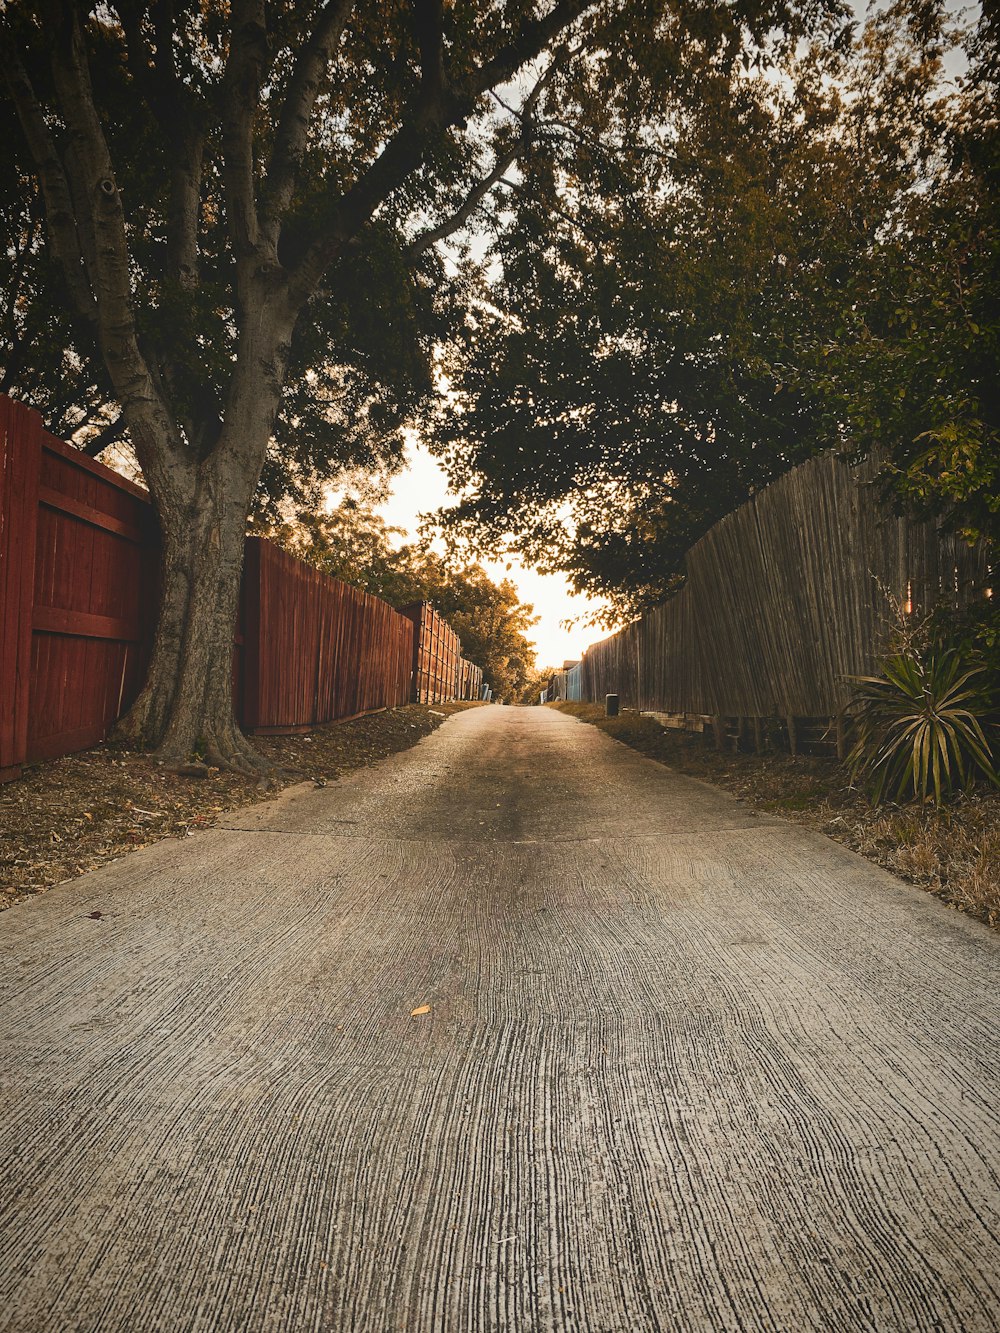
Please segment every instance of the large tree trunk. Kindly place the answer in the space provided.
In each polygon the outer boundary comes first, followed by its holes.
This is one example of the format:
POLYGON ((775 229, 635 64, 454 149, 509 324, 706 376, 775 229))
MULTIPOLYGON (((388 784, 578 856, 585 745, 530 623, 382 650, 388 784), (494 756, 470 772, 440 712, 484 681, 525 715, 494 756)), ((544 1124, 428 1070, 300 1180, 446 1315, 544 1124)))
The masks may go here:
POLYGON ((259 771, 268 767, 237 727, 233 706, 232 659, 248 516, 279 403, 291 322, 289 311, 267 311, 262 302, 260 317, 245 337, 230 390, 225 426, 214 448, 195 466, 147 472, 161 527, 161 601, 151 662, 144 688, 119 727, 120 736, 179 763, 195 753, 222 767, 259 771))
POLYGON ((197 751, 210 763, 234 768, 260 768, 259 758, 239 730, 234 716, 232 686, 233 645, 239 599, 247 513, 257 474, 235 476, 232 461, 220 469, 217 454, 198 469, 193 492, 186 501, 158 501, 162 538, 160 607, 157 630, 146 684, 130 711, 121 721, 118 733, 172 761, 184 761, 197 751))
POLYGON ((233 503, 221 504, 214 486, 200 484, 187 511, 162 513, 163 541, 159 621, 146 683, 135 703, 120 725, 119 733, 170 760, 184 761, 196 750, 209 762, 229 767, 254 766, 254 753, 238 729, 233 712, 232 681, 233 642, 240 589, 246 510, 233 503))

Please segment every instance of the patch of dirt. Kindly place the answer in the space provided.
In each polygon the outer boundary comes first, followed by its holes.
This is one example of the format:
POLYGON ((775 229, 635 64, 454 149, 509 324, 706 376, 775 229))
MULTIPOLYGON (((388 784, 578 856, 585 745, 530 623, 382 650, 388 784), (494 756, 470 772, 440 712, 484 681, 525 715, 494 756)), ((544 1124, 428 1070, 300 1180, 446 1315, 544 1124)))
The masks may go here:
POLYGON ((908 881, 931 892, 949 906, 965 911, 1000 930, 1000 792, 986 791, 968 793, 940 810, 918 804, 873 806, 863 792, 851 786, 845 768, 833 757, 775 752, 759 754, 715 750, 711 737, 663 728, 653 718, 629 711, 608 719, 600 705, 560 703, 549 705, 593 724, 652 759, 685 774, 718 785, 755 807, 820 831, 908 881))
POLYGON ((0 785, 0 910, 164 837, 187 837, 212 825, 219 814, 263 800, 282 787, 308 779, 323 784, 414 745, 454 713, 479 704, 473 702, 432 705, 412 705, 318 728, 302 735, 254 737, 254 745, 276 766, 276 778, 269 784, 238 774, 209 770, 205 777, 186 777, 169 771, 146 755, 108 744, 26 769, 20 779, 0 785))

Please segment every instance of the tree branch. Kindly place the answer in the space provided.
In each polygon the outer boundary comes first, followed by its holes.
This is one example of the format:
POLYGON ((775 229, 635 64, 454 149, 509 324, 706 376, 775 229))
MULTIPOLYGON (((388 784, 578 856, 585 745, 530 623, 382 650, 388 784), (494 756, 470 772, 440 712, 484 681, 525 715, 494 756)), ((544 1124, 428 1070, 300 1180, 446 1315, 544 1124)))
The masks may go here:
POLYGON ((91 322, 97 322, 97 304, 88 280, 77 225, 73 197, 63 164, 28 75, 19 56, 16 43, 6 23, 0 25, 0 51, 6 82, 32 155, 44 201, 47 225, 54 253, 64 272, 70 294, 80 314, 91 322))
POLYGON ((406 253, 414 258, 424 253, 434 245, 455 232, 471 217, 496 184, 501 183, 506 172, 519 156, 522 149, 522 141, 516 141, 505 153, 498 157, 492 171, 471 189, 459 209, 437 226, 422 233, 406 248, 406 253))
POLYGON ((420 102, 431 103, 441 99, 446 89, 447 83, 444 65, 443 0, 410 0, 410 4, 420 57, 421 73, 420 102))
POLYGON ((561 0, 545 18, 526 23, 516 37, 491 60, 474 72, 469 82, 469 91, 478 96, 490 89, 508 82, 521 67, 543 51, 547 44, 567 28, 589 9, 594 7, 596 0, 561 0))
POLYGON ((596 0, 561 0, 545 18, 525 23, 515 38, 493 58, 460 85, 444 85, 437 94, 428 98, 422 81, 420 97, 409 109, 409 114, 375 160, 331 210, 333 219, 324 233, 315 239, 295 269, 289 291, 290 300, 304 301, 325 272, 389 196, 419 166, 430 144, 445 128, 467 121, 481 95, 495 84, 507 81, 528 61, 539 55, 550 41, 596 3, 596 0))
POLYGON ((521 125, 521 132, 507 151, 499 155, 491 172, 472 187, 459 209, 437 226, 421 234, 407 248, 407 253, 413 257, 419 256, 432 246, 458 230, 472 215, 495 185, 499 183, 530 141, 533 116, 542 92, 555 73, 557 62, 553 62, 538 79, 520 110, 509 108, 521 125))
POLYGON ((230 47, 223 80, 223 173, 229 229, 239 271, 243 271, 246 259, 257 256, 260 232, 255 193, 253 122, 259 108, 260 90, 268 65, 266 23, 263 0, 235 0, 232 6, 230 47))
POLYGON ((297 180, 302 157, 308 140, 309 122, 327 69, 354 9, 354 0, 327 0, 308 39, 300 52, 291 76, 278 124, 268 166, 265 188, 262 193, 261 224, 270 247, 276 251, 281 222, 288 208, 297 180))
POLYGON ((124 413, 120 413, 117 417, 108 423, 93 437, 85 442, 81 451, 86 455, 92 458, 98 457, 103 450, 124 437, 127 425, 124 413))
POLYGON ((92 237, 92 252, 84 239, 84 258, 96 307, 95 325, 100 350, 116 396, 127 415, 139 461, 150 482, 157 481, 164 496, 173 489, 172 469, 186 466, 186 452, 167 404, 155 383, 139 345, 131 289, 130 260, 123 209, 102 124, 94 102, 80 14, 75 5, 63 6, 53 1, 44 10, 52 38, 51 53, 53 76, 60 114, 67 129, 67 162, 73 183, 74 219, 79 233, 92 237))
POLYGON ((171 161, 170 190, 167 212, 167 253, 169 274, 184 288, 192 291, 198 284, 198 231, 205 136, 200 126, 201 99, 178 76, 174 55, 175 23, 173 5, 167 0, 160 0, 151 8, 156 38, 155 50, 151 50, 142 30, 142 8, 128 0, 119 0, 118 9, 125 35, 129 69, 163 137, 171 161))
POLYGON ((128 68, 136 84, 159 122, 162 110, 159 96, 160 90, 152 72, 153 56, 142 30, 142 9, 129 0, 118 0, 117 8, 125 39, 128 68))

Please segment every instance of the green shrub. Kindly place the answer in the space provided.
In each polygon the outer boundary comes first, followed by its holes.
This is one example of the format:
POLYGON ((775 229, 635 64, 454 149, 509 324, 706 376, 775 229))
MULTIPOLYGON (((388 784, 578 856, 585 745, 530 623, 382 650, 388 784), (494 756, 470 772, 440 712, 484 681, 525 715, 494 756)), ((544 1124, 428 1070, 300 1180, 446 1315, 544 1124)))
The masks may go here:
POLYGON ((983 664, 968 659, 957 648, 937 646, 922 651, 904 650, 890 654, 883 662, 881 676, 856 678, 853 717, 857 729, 855 742, 848 759, 852 780, 863 779, 876 802, 911 799, 932 800, 938 806, 958 790, 967 788, 978 776, 999 787, 1000 781, 986 734, 992 707, 992 673, 983 664))
POLYGON ((982 665, 991 671, 996 679, 1000 679, 1000 597, 980 598, 959 609, 946 606, 936 608, 926 620, 926 628, 930 641, 959 650, 970 664, 982 665))

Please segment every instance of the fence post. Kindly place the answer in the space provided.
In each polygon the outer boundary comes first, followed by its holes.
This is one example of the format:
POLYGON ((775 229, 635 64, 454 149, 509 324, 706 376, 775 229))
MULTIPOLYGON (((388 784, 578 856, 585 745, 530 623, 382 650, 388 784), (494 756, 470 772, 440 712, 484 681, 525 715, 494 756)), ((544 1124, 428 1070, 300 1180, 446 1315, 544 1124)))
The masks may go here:
POLYGON ((762 735, 761 720, 757 715, 752 718, 754 745, 755 753, 759 755, 762 751, 762 735))
POLYGON ((796 757, 798 753, 798 740, 796 726, 796 721, 794 715, 788 714, 786 720, 790 754, 792 757, 796 757))
POLYGON ((35 553, 38 518, 42 423, 39 414, 3 396, 0 400, 0 780, 16 777, 26 756, 35 571, 35 553))
POLYGON ((843 761, 846 755, 846 738, 845 717, 842 710, 835 718, 835 733, 836 753, 838 760, 843 761))

